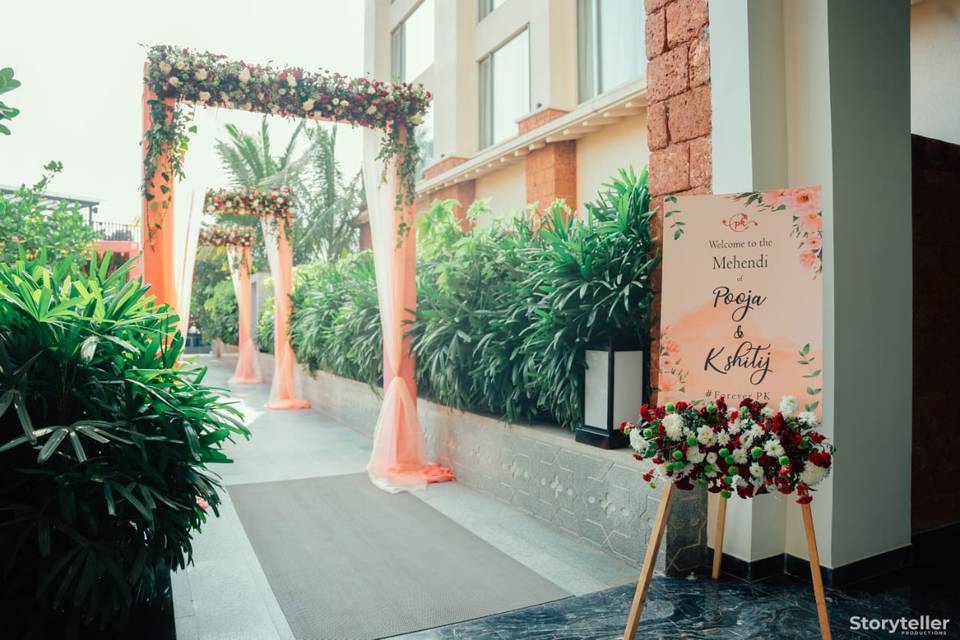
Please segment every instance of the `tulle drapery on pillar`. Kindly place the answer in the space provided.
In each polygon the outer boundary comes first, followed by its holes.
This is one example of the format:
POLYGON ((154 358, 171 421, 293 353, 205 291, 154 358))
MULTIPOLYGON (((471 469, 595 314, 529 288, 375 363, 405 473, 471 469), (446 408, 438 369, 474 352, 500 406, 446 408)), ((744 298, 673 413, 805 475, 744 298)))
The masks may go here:
POLYGON ((197 194, 187 180, 180 185, 180 193, 189 192, 189 198, 186 202, 186 212, 182 213, 180 209, 184 202, 182 198, 178 200, 177 206, 174 210, 178 223, 174 229, 176 236, 176 263, 178 267, 175 274, 177 285, 177 310, 180 316, 180 330, 182 335, 186 336, 189 330, 189 324, 191 309, 192 285, 202 220, 202 206, 197 204, 197 194))
POLYGON ((260 217, 265 246, 274 286, 274 371, 269 400, 265 407, 272 409, 304 409, 310 407, 310 403, 303 399, 296 373, 297 366, 289 335, 289 323, 292 306, 290 297, 293 287, 293 262, 292 249, 286 231, 286 220, 278 217, 260 217))
MULTIPOLYGON (((153 175, 148 177, 150 186, 149 195, 142 200, 142 272, 144 280, 150 287, 150 291, 158 305, 166 304, 175 308, 177 301, 175 266, 174 183, 169 151, 165 151, 157 160, 153 175)), ((153 125, 150 108, 150 103, 158 98, 145 83, 142 97, 143 119, 143 132, 149 131, 153 125)), ((143 74, 147 76, 147 64, 143 74)))
MULTIPOLYGON (((380 183, 381 165, 368 159, 364 165, 364 178, 368 188, 368 204, 375 263, 378 299, 383 338, 384 395, 374 434, 373 448, 367 469, 371 481, 380 488, 391 493, 424 489, 427 483, 454 480, 453 472, 439 465, 428 463, 426 447, 417 414, 415 364, 408 337, 404 336, 405 320, 410 319, 416 307, 416 244, 412 207, 397 208, 394 195, 401 182, 396 178, 391 188, 375 188, 380 183), (400 223, 407 222, 402 238, 400 223)), ((373 132, 367 131, 365 135, 365 159, 376 157, 378 140, 373 132)))
POLYGON ((233 384, 255 384, 263 382, 252 332, 253 303, 250 279, 251 250, 249 245, 228 245, 227 250, 232 282, 238 306, 238 359, 234 374, 228 381, 233 384))

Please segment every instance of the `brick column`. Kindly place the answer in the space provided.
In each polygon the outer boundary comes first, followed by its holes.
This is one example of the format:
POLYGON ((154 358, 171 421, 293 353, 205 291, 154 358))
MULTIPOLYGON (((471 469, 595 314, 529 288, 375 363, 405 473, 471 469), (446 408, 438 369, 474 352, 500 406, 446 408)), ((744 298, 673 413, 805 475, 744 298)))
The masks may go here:
POLYGON ((548 143, 544 148, 529 152, 525 159, 526 199, 528 203, 537 203, 541 210, 549 206, 557 199, 563 199, 569 208, 574 210, 577 206, 577 167, 576 140, 548 143))
MULTIPOLYGON (((427 208, 433 200, 457 199, 461 206, 454 207, 454 212, 460 220, 462 228, 466 230, 470 227, 466 217, 466 211, 476 198, 475 180, 465 180, 437 191, 425 204, 427 208)), ((424 170, 424 179, 431 179, 465 162, 465 158, 453 156, 439 161, 424 170)))
MULTIPOLYGON (((647 93, 649 102, 647 114, 649 157, 649 186, 653 208, 658 211, 653 225, 658 236, 662 230, 663 197, 669 195, 709 193, 711 189, 711 97, 708 12, 707 0, 645 0, 646 13, 647 93)), ((656 387, 658 383, 658 368, 660 300, 659 293, 654 301, 651 334, 651 386, 656 387)), ((658 271, 653 280, 658 291, 662 275, 658 271)))
MULTIPOLYGON (((549 206, 557 199, 563 199, 572 210, 577 207, 577 171, 576 140, 551 143, 531 152, 525 157, 525 182, 527 203, 537 203, 541 210, 549 206)), ((563 110, 551 108, 543 108, 518 121, 518 133, 522 135, 541 127, 567 113, 563 110)))

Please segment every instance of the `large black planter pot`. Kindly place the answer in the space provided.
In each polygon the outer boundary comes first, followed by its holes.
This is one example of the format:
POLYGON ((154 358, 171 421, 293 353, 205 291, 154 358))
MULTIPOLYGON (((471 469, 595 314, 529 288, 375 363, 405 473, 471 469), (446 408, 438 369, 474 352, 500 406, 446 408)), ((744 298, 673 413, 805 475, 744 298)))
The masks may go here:
POLYGON ((648 401, 649 360, 648 350, 635 338, 610 339, 605 345, 586 350, 586 370, 583 388, 584 392, 583 404, 584 420, 576 432, 576 441, 605 449, 614 449, 629 446, 628 438, 619 431, 619 424, 624 421, 636 421, 641 403, 648 401))
POLYGON ((14 619, 4 620, 5 628, 0 633, 0 638, 14 640, 176 640, 175 619, 169 573, 165 577, 165 595, 157 602, 135 606, 124 624, 114 629, 102 630, 95 628, 79 627, 65 614, 42 609, 32 600, 25 600, 17 607, 14 619))

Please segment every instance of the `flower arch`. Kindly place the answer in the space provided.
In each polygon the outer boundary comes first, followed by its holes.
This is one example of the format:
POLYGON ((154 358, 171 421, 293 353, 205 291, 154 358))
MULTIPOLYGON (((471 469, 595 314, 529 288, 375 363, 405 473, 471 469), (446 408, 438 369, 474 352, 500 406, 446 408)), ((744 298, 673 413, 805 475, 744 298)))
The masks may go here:
MULTIPOLYGON (((204 212, 218 218, 226 216, 246 216, 256 219, 261 226, 274 286, 274 366, 269 403, 265 406, 275 409, 309 409, 309 403, 301 398, 296 383, 296 362, 289 334, 289 323, 292 310, 291 296, 293 285, 293 256, 289 236, 289 224, 294 214, 293 197, 290 188, 277 188, 264 191, 246 188, 232 191, 223 189, 207 191, 204 203, 204 212)), ((247 355, 242 344, 237 369, 245 358, 255 361, 256 353, 251 338, 247 355)), ((236 283, 238 304, 241 296, 250 297, 249 276, 245 283, 236 283), (245 290, 238 291, 242 284, 245 290)), ((249 264, 249 248, 247 248, 245 261, 249 264)))
MULTIPOLYGON (((414 133, 432 97, 421 85, 387 83, 368 78, 349 78, 329 71, 308 72, 299 67, 278 68, 231 60, 219 55, 163 45, 148 48, 144 72, 143 119, 143 181, 144 277, 158 303, 174 305, 176 298, 173 225, 164 216, 173 210, 175 180, 183 176, 183 160, 193 128, 184 104, 243 109, 263 113, 340 122, 374 129, 382 133, 376 158, 382 165, 379 178, 393 189, 392 206, 386 205, 376 196, 369 202, 383 334, 384 397, 375 430, 374 447, 367 469, 373 482, 388 491, 421 488, 427 483, 454 479, 449 470, 426 463, 426 450, 416 411, 415 365, 404 327, 416 309, 415 227, 412 223, 417 148, 414 133)), ((370 165, 365 170, 369 195, 377 172, 370 165)))
POLYGON ((231 277, 238 306, 238 359, 234 373, 230 380, 231 384, 254 384, 262 382, 255 343, 253 337, 253 304, 250 283, 251 249, 257 238, 252 228, 238 225, 215 225, 201 227, 197 244, 226 248, 231 277))

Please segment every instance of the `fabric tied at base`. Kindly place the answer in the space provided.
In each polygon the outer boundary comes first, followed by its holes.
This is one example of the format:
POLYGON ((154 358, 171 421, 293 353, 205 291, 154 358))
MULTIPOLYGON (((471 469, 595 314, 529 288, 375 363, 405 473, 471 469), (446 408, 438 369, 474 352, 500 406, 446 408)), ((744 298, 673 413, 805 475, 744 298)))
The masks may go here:
POLYGON ((451 481, 457 479, 451 470, 438 464, 427 462, 426 447, 417 416, 416 405, 403 378, 398 376, 391 381, 386 389, 375 430, 373 450, 367 468, 371 482, 380 489, 391 493, 422 490, 427 484, 451 481))

